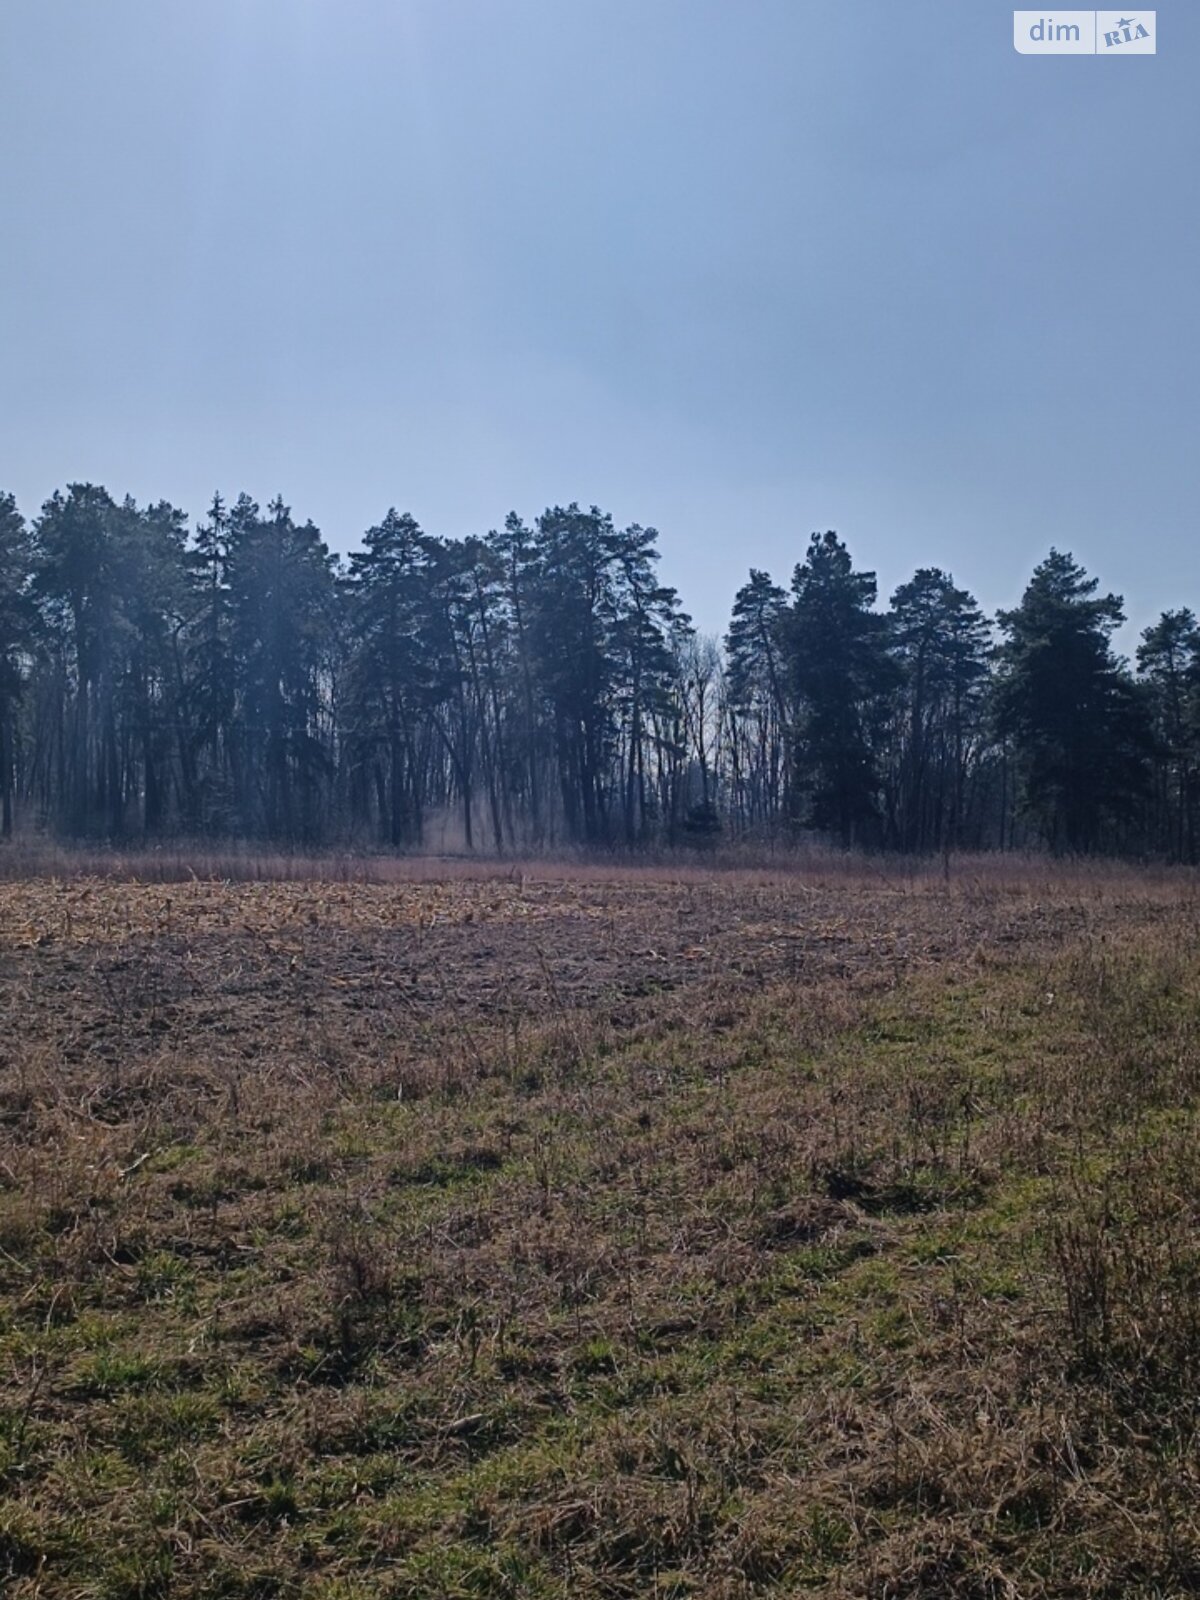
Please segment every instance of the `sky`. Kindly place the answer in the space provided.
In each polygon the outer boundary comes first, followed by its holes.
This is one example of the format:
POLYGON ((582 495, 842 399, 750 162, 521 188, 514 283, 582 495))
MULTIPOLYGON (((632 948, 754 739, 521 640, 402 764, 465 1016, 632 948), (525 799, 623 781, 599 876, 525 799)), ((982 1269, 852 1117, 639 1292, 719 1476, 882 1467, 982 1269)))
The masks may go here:
POLYGON ((0 483, 31 516, 56 487, 82 480, 201 513, 214 492, 283 498, 343 553, 394 504, 436 535, 465 536, 573 499, 661 531, 662 571, 704 632, 723 632, 734 592, 754 565, 786 583, 813 530, 836 528, 886 596, 919 565, 944 566, 990 610, 1016 603, 1034 565, 1055 544, 1127 599, 1126 651, 1162 608, 1200 603, 1200 5, 1184 0, 1157 9, 1158 54, 1123 59, 1016 54, 1011 9, 978 0, 249 0, 4 0, 0 10, 0 483))

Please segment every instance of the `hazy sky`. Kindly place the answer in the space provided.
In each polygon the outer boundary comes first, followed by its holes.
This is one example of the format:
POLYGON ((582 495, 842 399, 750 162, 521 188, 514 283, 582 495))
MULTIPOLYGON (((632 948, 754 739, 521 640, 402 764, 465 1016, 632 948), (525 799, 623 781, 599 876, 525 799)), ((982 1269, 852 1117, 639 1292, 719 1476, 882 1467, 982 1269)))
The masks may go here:
POLYGON ((1016 600, 1034 562, 1057 542, 1121 593, 1139 626, 1165 606, 1200 602, 1200 193, 1200 5, 1159 5, 1157 57, 1019 57, 1009 8, 984 0, 219 0, 3 0, 0 10, 0 480, 30 515, 56 486, 79 479, 200 511, 214 491, 284 497, 343 551, 393 503, 439 535, 464 535, 572 498, 661 529, 664 573, 704 629, 719 631, 751 563, 786 581, 812 529, 837 528, 887 593, 919 564, 945 565, 990 608, 1016 600))

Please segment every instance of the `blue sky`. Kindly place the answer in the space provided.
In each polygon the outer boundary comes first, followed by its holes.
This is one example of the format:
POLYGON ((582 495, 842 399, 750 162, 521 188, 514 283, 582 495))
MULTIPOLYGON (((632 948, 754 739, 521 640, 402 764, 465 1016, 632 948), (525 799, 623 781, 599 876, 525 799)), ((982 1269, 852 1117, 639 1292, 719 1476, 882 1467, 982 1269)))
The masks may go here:
POLYGON ((0 481, 31 514, 57 485, 80 479, 200 511, 214 491, 284 497, 343 551, 393 503, 439 535, 464 535, 572 498, 661 529, 662 572, 706 631, 723 630, 732 594, 753 563, 785 582, 812 529, 837 528, 887 593, 919 564, 945 565, 990 608, 1015 602, 1033 564, 1056 542, 1125 596, 1135 626, 1181 602, 1200 607, 1200 337, 1200 7, 1158 7, 1159 54, 1128 60, 1017 56, 1010 8, 978 0, 408 0, 5 0, 0 13, 0 481))

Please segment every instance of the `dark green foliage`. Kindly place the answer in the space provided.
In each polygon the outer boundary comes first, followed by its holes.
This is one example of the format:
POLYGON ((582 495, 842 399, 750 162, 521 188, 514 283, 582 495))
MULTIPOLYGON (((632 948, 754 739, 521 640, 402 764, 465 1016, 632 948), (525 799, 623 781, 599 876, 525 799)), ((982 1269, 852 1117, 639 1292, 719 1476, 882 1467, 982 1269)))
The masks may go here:
POLYGON ((280 498, 271 503, 266 518, 243 496, 231 513, 228 563, 230 587, 230 638, 236 667, 237 713, 233 726, 235 803, 244 831, 287 840, 318 841, 323 831, 322 785, 331 773, 328 725, 334 620, 333 568, 328 551, 311 522, 298 527, 280 498))
POLYGON ((31 649, 38 616, 29 591, 33 568, 32 544, 24 521, 11 494, 0 494, 0 834, 7 836, 12 832, 15 777, 16 707, 23 685, 23 663, 31 649))
POLYGON ((1123 620, 1122 600, 1114 595, 1096 596, 1098 584, 1067 554, 1053 550, 1036 570, 1019 607, 999 614, 1005 636, 994 698, 998 733, 1013 745, 1021 781, 1023 806, 1052 849, 1081 852, 1095 849, 1130 819, 1147 786, 1148 726, 1139 690, 1111 651, 1110 636, 1123 620))
POLYGON ((624 839, 633 844, 644 832, 649 812, 646 748, 667 705, 667 687, 673 670, 671 648, 688 630, 674 590, 656 582, 657 532, 635 525, 618 533, 609 515, 573 504, 548 510, 537 523, 529 638, 535 674, 543 695, 567 834, 591 843, 608 840, 614 834, 614 802, 620 807, 624 839))
POLYGON ((889 812, 893 841, 905 850, 918 851, 963 845, 970 837, 979 766, 987 748, 984 725, 989 668, 990 629, 974 598, 938 568, 924 568, 892 594, 890 614, 892 650, 902 672, 893 731, 893 781, 889 789, 889 812))
POLYGON ((1122 611, 1070 558, 1051 551, 1016 609, 1000 614, 1000 650, 975 599, 938 568, 922 568, 877 610, 875 574, 859 571, 836 533, 813 534, 788 592, 757 568, 736 594, 724 647, 695 633, 674 589, 658 578, 658 532, 576 503, 548 508, 531 527, 514 513, 486 536, 441 540, 392 508, 342 567, 311 522, 298 523, 280 498, 263 511, 249 496, 214 500, 189 540, 184 513, 165 503, 143 507, 77 483, 51 497, 28 528, 11 496, 0 494, 0 838, 19 826, 112 841, 183 836, 266 838, 293 847, 336 843, 508 853, 575 844, 606 848, 810 834, 838 845, 923 853, 1047 843, 1057 851, 1140 850, 1194 861, 1200 838, 1200 631, 1190 610, 1170 611, 1142 635, 1136 682, 1110 648, 1122 611))
POLYGON ((103 488, 77 484, 49 499, 34 527, 33 592, 40 605, 40 653, 53 696, 31 756, 31 773, 45 813, 70 832, 123 836, 128 830, 156 833, 166 817, 169 745, 178 722, 178 638, 188 610, 183 514, 166 504, 139 510, 129 498, 117 505, 103 488))
POLYGON ((1138 669, 1149 693, 1155 743, 1155 791, 1159 848, 1185 861, 1197 860, 1197 767, 1200 762, 1200 629, 1191 610, 1181 609, 1164 613, 1156 624, 1144 630, 1137 654, 1138 669))
POLYGON ((764 572, 751 568, 749 581, 735 595, 730 627, 725 640, 729 705, 732 711, 730 734, 733 801, 750 825, 762 825, 789 811, 788 709, 785 618, 787 594, 764 572))
POLYGON ((420 841, 423 824, 426 773, 420 746, 420 717, 432 694, 436 669, 429 587, 435 547, 409 514, 399 515, 393 507, 380 524, 366 532, 363 550, 352 555, 347 589, 352 646, 341 707, 351 759, 351 790, 356 813, 367 816, 374 796, 386 841, 395 847, 420 841))
POLYGON ((611 713, 616 668, 606 647, 616 612, 612 565, 615 536, 611 517, 594 507, 586 513, 573 503, 566 508, 554 507, 538 519, 536 548, 538 561, 531 636, 537 675, 545 697, 566 827, 571 836, 591 841, 602 839, 607 831, 607 798, 600 779, 615 755, 616 730, 611 713))
POLYGON ((221 831, 234 827, 234 719, 237 696, 236 667, 231 636, 229 573, 231 520, 220 496, 214 494, 207 520, 198 524, 188 561, 194 599, 184 647, 184 732, 180 743, 186 825, 193 832, 221 831))
POLYGON ((794 714, 793 795, 797 820, 835 837, 844 847, 877 841, 880 821, 881 739, 887 696, 896 679, 895 667, 886 650, 884 619, 873 610, 876 593, 875 574, 855 571, 847 548, 832 531, 812 536, 805 560, 795 568, 786 634, 794 714))

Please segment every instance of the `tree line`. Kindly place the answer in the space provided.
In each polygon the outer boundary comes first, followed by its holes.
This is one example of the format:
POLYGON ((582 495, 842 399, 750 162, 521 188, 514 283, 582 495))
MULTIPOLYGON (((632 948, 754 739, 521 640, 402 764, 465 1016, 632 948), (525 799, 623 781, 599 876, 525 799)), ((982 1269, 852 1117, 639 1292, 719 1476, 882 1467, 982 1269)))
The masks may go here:
POLYGON ((462 540, 439 539, 393 508, 344 561, 282 501, 214 500, 192 533, 177 507, 115 499, 98 485, 70 484, 27 522, 11 495, 0 493, 0 829, 119 841, 185 836, 416 849, 436 843, 505 853, 567 845, 623 848, 816 834, 840 846, 922 853, 1044 845, 1056 851, 1126 853, 1196 861, 1200 754, 1200 628, 1189 609, 1169 611, 1143 633, 1132 668, 1113 651, 1123 602, 1057 549, 1036 568, 1018 606, 989 618, 947 572, 922 567, 879 608, 875 574, 858 569, 836 533, 813 534, 787 588, 755 569, 736 595, 723 641, 698 636, 674 589, 658 579, 657 532, 575 503, 462 540))

